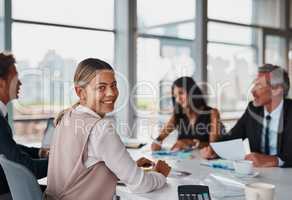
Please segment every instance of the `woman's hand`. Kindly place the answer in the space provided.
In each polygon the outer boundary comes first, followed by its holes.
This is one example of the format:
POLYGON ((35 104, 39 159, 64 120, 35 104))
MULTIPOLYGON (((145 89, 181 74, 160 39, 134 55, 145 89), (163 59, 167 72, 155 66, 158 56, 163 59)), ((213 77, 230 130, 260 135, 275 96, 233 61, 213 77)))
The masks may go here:
POLYGON ((172 147, 171 150, 173 151, 177 151, 189 148, 190 146, 190 145, 186 143, 186 142, 182 140, 178 140, 172 147))
POLYGON ((154 165, 155 163, 148 159, 144 157, 141 158, 136 161, 138 167, 150 167, 154 165))
POLYGON ((161 150, 162 146, 161 148, 161 145, 155 142, 154 141, 151 145, 151 150, 153 151, 157 151, 161 150))
POLYGON ((156 164, 154 168, 155 171, 160 173, 164 175, 166 177, 168 176, 171 169, 171 168, 165 161, 159 160, 156 164))
POLYGON ((199 146, 200 142, 199 140, 195 139, 191 140, 193 139, 179 139, 181 140, 177 140, 177 141, 173 146, 171 149, 173 151, 186 150, 184 149, 197 148, 199 146))
POLYGON ((201 156, 206 159, 214 159, 218 157, 218 156, 210 146, 208 146, 203 148, 200 150, 200 152, 201 156))

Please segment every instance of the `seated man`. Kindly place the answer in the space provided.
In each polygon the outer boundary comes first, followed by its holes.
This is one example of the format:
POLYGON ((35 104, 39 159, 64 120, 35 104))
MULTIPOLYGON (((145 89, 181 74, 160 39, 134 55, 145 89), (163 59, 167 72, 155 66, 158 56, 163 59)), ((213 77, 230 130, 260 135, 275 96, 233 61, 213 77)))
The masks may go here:
MULTIPOLYGON (((25 146, 16 143, 13 138, 12 131, 8 123, 7 118, 7 103, 12 100, 18 98, 18 92, 21 84, 18 78, 18 74, 16 69, 15 62, 13 55, 9 54, 0 53, 0 154, 5 155, 7 159, 21 164, 26 167, 38 178, 42 178, 47 176, 48 159, 39 159, 44 152, 37 148, 29 148, 25 146)), ((9 188, 2 167, 0 167, 0 195, 4 194, 9 192, 9 188)))
MULTIPOLYGON (((244 114, 228 134, 222 136, 221 141, 241 138, 243 139, 248 138, 249 140, 252 153, 246 156, 245 159, 253 161, 254 166, 259 167, 274 167, 278 166, 287 167, 292 167, 292 149, 290 146, 292 143, 292 100, 287 99, 290 85, 288 74, 287 72, 278 66, 267 64, 259 68, 252 92, 255 101, 250 102, 244 114)), ((217 157, 212 148, 206 148, 201 151, 202 156, 209 159, 217 157)))

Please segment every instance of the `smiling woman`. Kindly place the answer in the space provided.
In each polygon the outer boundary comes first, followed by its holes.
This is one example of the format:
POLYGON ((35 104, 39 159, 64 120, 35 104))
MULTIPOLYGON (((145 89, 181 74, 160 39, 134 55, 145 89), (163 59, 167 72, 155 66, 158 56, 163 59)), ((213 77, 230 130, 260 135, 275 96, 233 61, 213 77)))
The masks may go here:
MULTIPOLYGON (((106 113, 112 111, 114 103, 118 95, 118 91, 116 87, 116 82, 113 69, 109 64, 101 60, 97 59, 90 58, 82 61, 78 66, 75 73, 74 78, 75 91, 80 100, 76 104, 72 106, 73 109, 79 105, 83 105, 88 107, 102 116, 106 113), (111 89, 110 93, 107 98, 111 98, 112 104, 111 102, 111 107, 105 106, 105 100, 106 92, 109 92, 111 89)), ((56 120, 57 125, 65 113, 71 111, 71 108, 61 111, 56 120)))
POLYGON ((95 71, 89 75, 88 78, 92 78, 88 84, 86 79, 84 84, 82 81, 82 73, 83 71, 79 69, 84 65, 91 66, 97 60, 91 59, 87 59, 81 63, 78 67, 76 71, 81 73, 76 73, 74 78, 75 86, 75 90, 77 95, 80 99, 80 105, 87 105, 91 109, 100 115, 103 116, 107 113, 112 111, 114 108, 114 104, 118 96, 117 82, 116 82, 113 69, 107 63, 99 61, 102 67, 97 74, 96 69, 92 69, 95 71), (91 77, 96 76, 93 78, 91 77))
MULTIPOLYGON (((85 101, 88 101, 88 103, 92 110, 103 116, 106 113, 111 112, 114 108, 114 104, 118 96, 117 84, 114 78, 114 74, 113 71, 105 70, 100 71, 93 80, 89 83, 89 87, 85 88, 88 95, 87 98, 85 95, 85 101), (101 80, 103 81, 98 81, 101 80)), ((81 88, 76 88, 76 93, 77 91, 78 96, 81 96, 82 90, 79 89, 81 88)))
POLYGON ((99 199, 108 200, 113 198, 118 179, 130 187, 131 190, 138 192, 148 192, 160 188, 165 184, 170 168, 165 162, 158 162, 154 171, 147 173, 137 166, 141 165, 141 160, 136 164, 130 156, 120 138, 115 130, 113 120, 106 118, 105 114, 113 111, 115 102, 118 96, 118 92, 114 70, 109 64, 101 60, 93 58, 89 58, 80 62, 76 70, 74 78, 75 91, 80 100, 73 107, 61 112, 56 122, 57 125, 53 141, 51 145, 48 175, 48 186, 46 194, 48 199, 52 200, 65 198, 68 199, 82 199, 86 200, 95 199, 98 195, 99 199))

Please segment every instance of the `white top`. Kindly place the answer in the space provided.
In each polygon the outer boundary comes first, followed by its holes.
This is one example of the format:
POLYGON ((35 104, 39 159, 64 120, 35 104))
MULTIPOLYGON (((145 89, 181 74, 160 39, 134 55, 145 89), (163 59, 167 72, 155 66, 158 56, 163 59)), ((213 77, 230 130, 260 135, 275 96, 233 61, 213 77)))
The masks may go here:
POLYGON ((8 111, 7 112, 7 107, 0 99, 0 112, 2 113, 0 113, 4 118, 6 116, 8 111))
MULTIPOLYGON (((85 166, 89 167, 102 160, 110 170, 124 183, 134 192, 138 193, 142 193, 151 191, 155 189, 158 189, 165 185, 166 179, 162 174, 155 172, 144 172, 143 169, 139 168, 136 163, 129 154, 116 131, 114 127, 114 120, 109 118, 103 118, 95 125, 97 126, 91 130, 95 130, 90 134, 88 144, 88 157, 85 162, 85 166)), ((79 112, 85 112, 100 118, 102 118, 90 109, 84 106, 80 105, 75 109, 79 112)))

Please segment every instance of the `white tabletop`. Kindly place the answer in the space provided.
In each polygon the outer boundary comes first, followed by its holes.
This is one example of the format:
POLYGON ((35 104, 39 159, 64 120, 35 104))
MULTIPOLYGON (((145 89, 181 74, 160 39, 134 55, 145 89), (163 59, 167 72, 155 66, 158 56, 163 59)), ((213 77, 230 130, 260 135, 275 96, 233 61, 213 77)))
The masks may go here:
MULTIPOLYGON (((117 193, 122 199, 133 200, 147 200, 151 199, 158 200, 178 200, 177 187, 178 185, 191 184, 207 184, 214 176, 221 179, 225 177, 224 183, 228 183, 231 187, 227 185, 218 187, 211 182, 214 185, 209 185, 211 194, 214 200, 219 199, 224 199, 241 200, 245 199, 243 191, 244 183, 261 182, 270 183, 276 185, 276 200, 291 200, 292 194, 292 169, 284 168, 260 168, 254 169, 260 173, 257 177, 245 179, 236 177, 233 172, 225 170, 212 168, 200 165, 201 159, 198 153, 194 151, 195 159, 171 160, 167 159, 167 162, 171 165, 172 169, 186 171, 191 173, 191 175, 183 178, 168 178, 166 186, 159 190, 144 194, 133 194, 124 186, 117 186, 117 193), (226 197, 233 191, 232 187, 237 185, 238 184, 237 188, 239 192, 236 192, 242 196, 234 197, 226 197)), ((151 158, 151 153, 144 150, 129 150, 134 159, 144 156, 151 158)))
MULTIPOLYGON (((291 200, 292 194, 292 168, 256 168, 255 170, 259 172, 258 177, 245 179, 235 177, 232 172, 226 170, 216 169, 200 165, 202 160, 197 152, 194 152, 195 158, 193 159, 180 159, 182 160, 166 159, 172 168, 172 169, 190 172, 192 175, 182 178, 175 178, 167 177, 167 185, 160 189, 146 194, 133 194, 124 186, 117 186, 117 195, 121 197, 121 200, 178 200, 177 188, 179 185, 196 184, 205 184, 209 186, 212 197, 212 200, 230 199, 231 200, 244 200, 243 185, 241 187, 235 187, 241 189, 241 196, 235 197, 228 197, 233 190, 231 188, 241 183, 241 184, 256 182, 262 182, 274 184, 276 187, 276 196, 275 200, 291 200), (213 185, 209 185, 208 182, 215 176, 221 178, 225 178, 224 182, 230 184, 221 186, 221 188, 213 185)), ((142 150, 129 150, 131 155, 135 160, 143 156, 151 159, 152 157, 148 147, 143 148, 142 150)), ((39 180, 39 183, 46 185, 47 180, 46 178, 39 180)))

